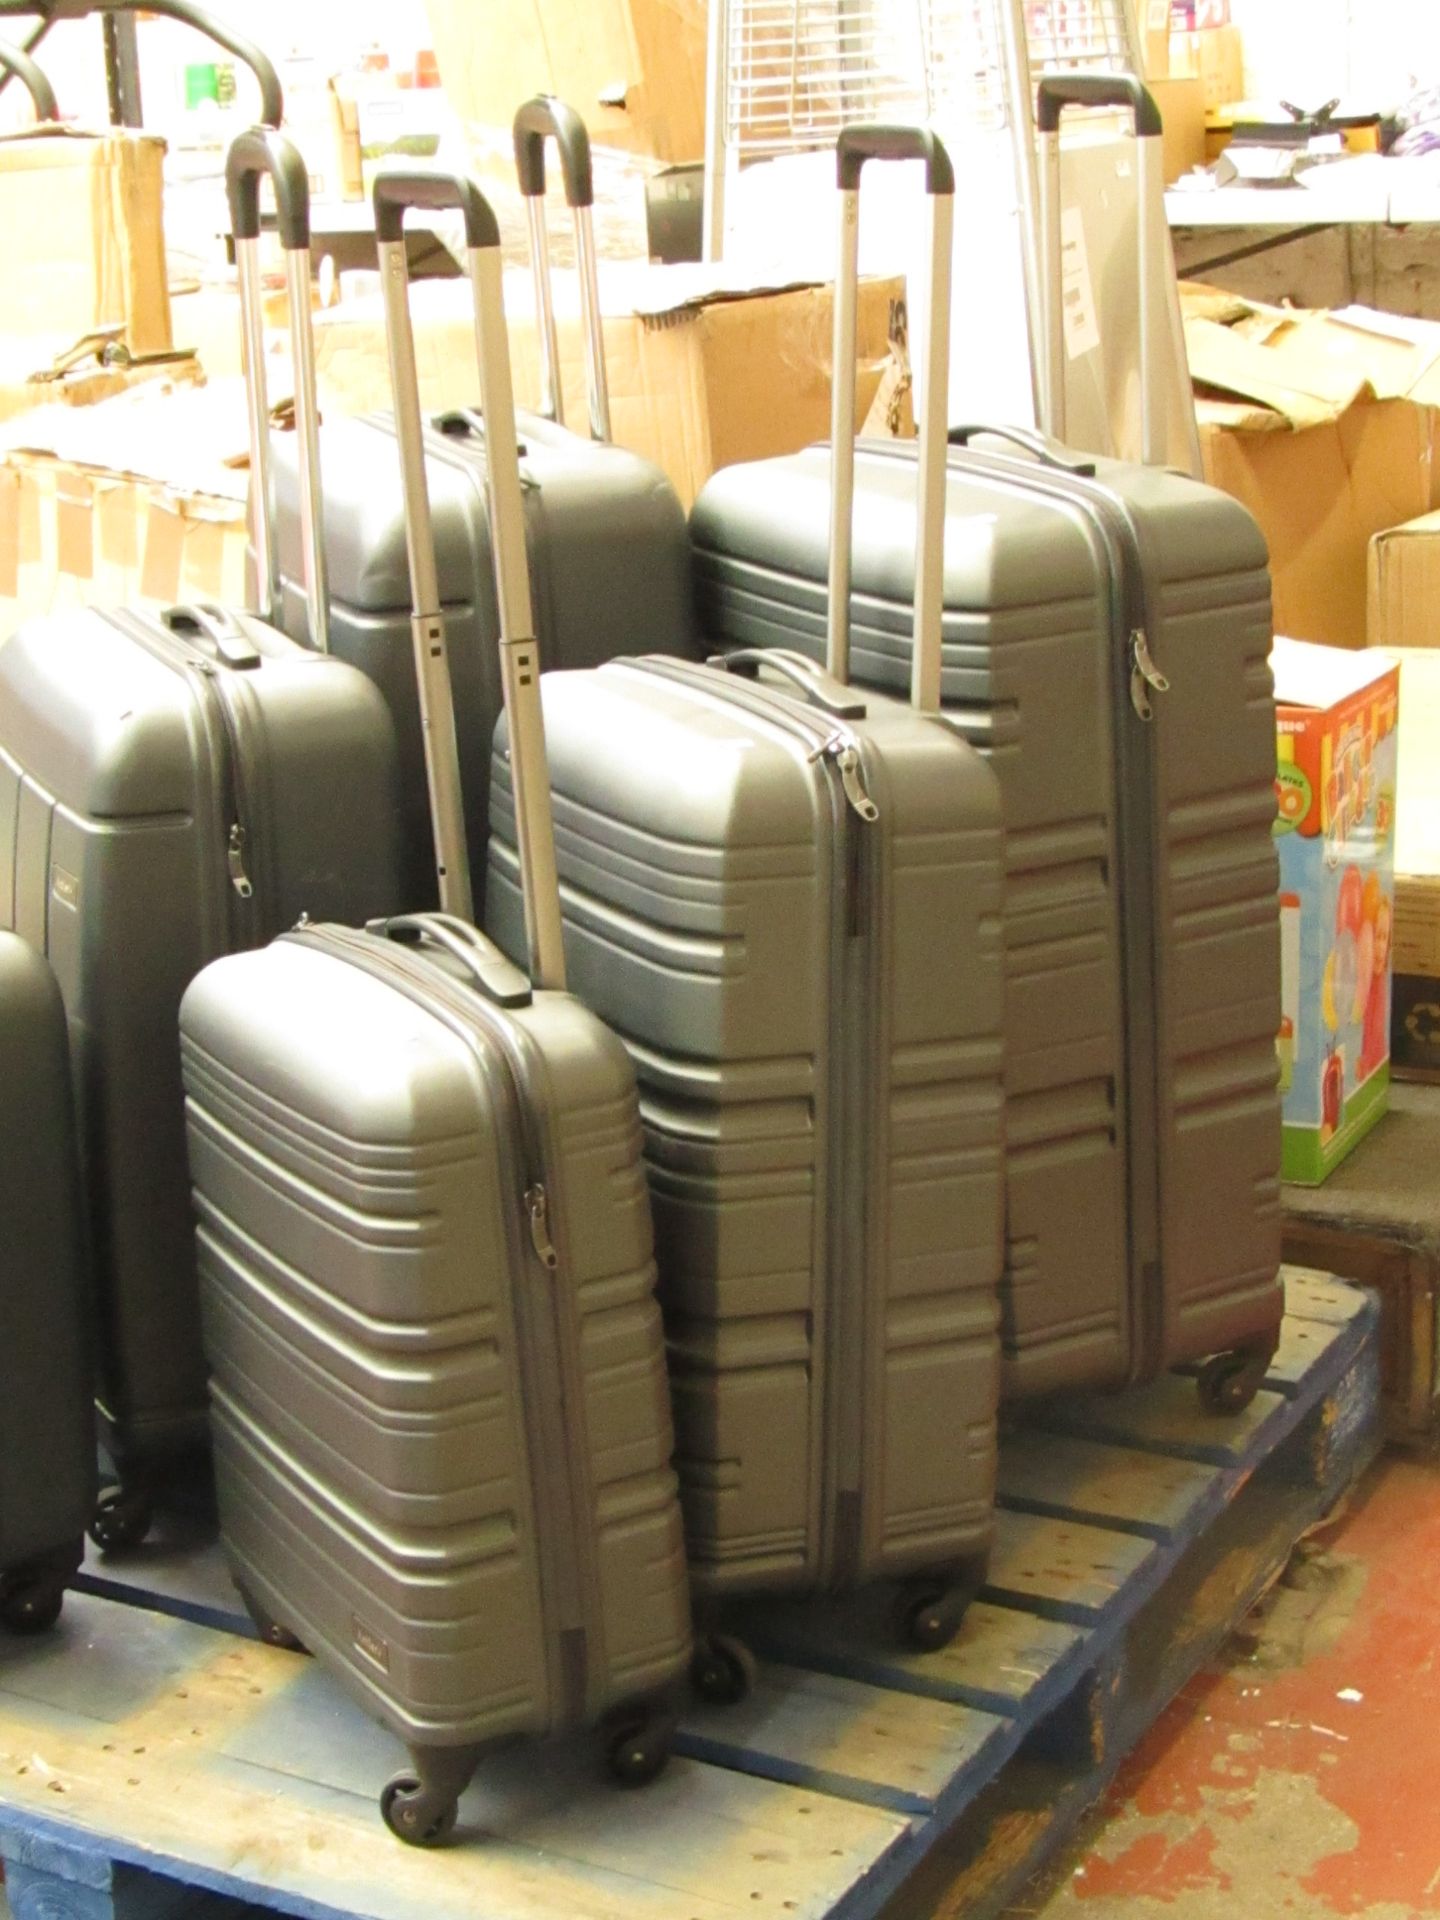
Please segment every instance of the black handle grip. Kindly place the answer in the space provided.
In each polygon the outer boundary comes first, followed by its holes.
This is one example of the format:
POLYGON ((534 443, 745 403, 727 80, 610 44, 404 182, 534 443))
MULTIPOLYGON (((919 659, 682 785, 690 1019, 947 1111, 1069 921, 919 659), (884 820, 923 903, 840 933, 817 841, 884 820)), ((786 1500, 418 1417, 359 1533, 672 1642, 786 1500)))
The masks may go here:
POLYGON ((163 625, 179 637, 194 641, 204 640, 220 663, 237 670, 255 670, 262 666, 262 656, 231 610, 211 603, 195 603, 172 606, 162 611, 160 618, 163 625))
POLYGON ((529 978, 484 935, 456 916, 440 913, 416 913, 368 922, 367 931, 385 938, 419 944, 429 942, 444 949, 465 966, 477 988, 495 1004, 506 1009, 530 1006, 534 996, 529 978))
POLYGON ((578 112, 556 96, 538 95, 519 107, 513 125, 514 150, 521 194, 528 198, 545 194, 545 143, 552 136, 557 142, 567 203, 573 209, 593 206, 594 196, 591 151, 588 129, 578 112))
POLYGON ((54 122, 59 120, 58 104, 52 88, 46 76, 37 64, 26 52, 0 41, 0 67, 13 74, 24 84, 33 102, 37 120, 41 122, 54 122))
POLYGON ((463 176, 430 170, 397 168, 381 172, 375 180, 373 195, 376 235, 381 242, 396 242, 402 238, 405 212, 412 208, 457 211, 464 217, 467 246, 473 250, 500 246, 498 222, 488 201, 475 183, 463 176))
POLYGON ((249 68, 257 80, 261 95, 261 122, 278 128, 283 118, 283 93, 277 72, 263 49, 192 0, 0 0, 0 15, 40 15, 45 25, 102 14, 142 11, 175 19, 201 32, 249 68))
POLYGON ((1163 130, 1161 115, 1153 97, 1139 79, 1132 75, 1119 73, 1078 72, 1045 76, 1039 82, 1036 99, 1036 129, 1041 135, 1057 133, 1065 107, 1128 107, 1132 112, 1136 135, 1141 138, 1159 137, 1163 130))
POLYGON ((241 133, 231 144, 226 165, 226 184, 233 234, 237 241, 255 240, 260 236, 260 177, 268 172, 274 184, 278 228, 282 246, 289 251, 308 248, 310 241, 309 206, 310 194, 308 169, 300 152, 288 138, 271 127, 256 127, 241 133))
POLYGON ((949 445, 967 448, 973 438, 983 435, 1006 441, 1030 453, 1041 464, 1079 478, 1094 478, 1096 470, 1094 461, 1059 450, 1042 435, 1020 428, 979 423, 954 426, 948 432, 949 445))
POLYGON ((927 129, 915 126, 876 124, 847 126, 840 134, 836 144, 838 185, 841 191, 853 191, 859 188, 861 172, 867 161, 920 159, 925 163, 927 193, 951 195, 954 191, 954 172, 948 151, 938 136, 927 129))
POLYGON ((792 684, 808 704, 838 719, 859 720, 866 718, 867 705, 849 688, 835 680, 806 656, 784 649, 738 649, 709 657, 708 665, 756 679, 762 668, 768 668, 792 684))

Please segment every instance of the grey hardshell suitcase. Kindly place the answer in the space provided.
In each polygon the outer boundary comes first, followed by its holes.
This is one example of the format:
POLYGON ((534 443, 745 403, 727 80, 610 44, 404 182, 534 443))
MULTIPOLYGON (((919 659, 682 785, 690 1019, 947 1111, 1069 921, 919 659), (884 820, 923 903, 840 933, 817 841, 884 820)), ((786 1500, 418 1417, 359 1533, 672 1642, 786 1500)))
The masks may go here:
MULTIPOLYGON (((521 414, 523 502, 539 646, 544 669, 593 667, 618 655, 659 650, 698 657, 685 515, 671 484, 656 466, 610 441, 609 406, 594 256, 590 151, 584 123, 562 102, 540 97, 517 113, 514 142, 530 223, 544 383, 541 410, 521 414), (584 436, 563 424, 544 214, 546 134, 555 134, 577 235, 591 431, 584 436)), ((394 716, 401 751, 407 898, 418 907, 434 900, 425 766, 411 657, 409 581, 393 416, 387 412, 326 421, 323 442, 328 475, 327 518, 331 650, 376 680, 394 716)), ((469 846, 483 866, 491 743, 502 700, 497 670, 497 618, 486 506, 487 456, 482 413, 460 410, 426 419, 424 438, 442 604, 448 616, 469 846)), ((273 602, 279 624, 298 640, 310 632, 301 581, 296 461, 283 438, 277 442, 274 477, 278 532, 273 602)), ((260 578, 269 579, 270 560, 261 555, 260 578)))
POLYGON ((27 1633, 51 1627, 60 1614, 65 1587, 80 1563, 95 1496, 96 1460, 86 1322, 87 1290, 84 1225, 65 1012, 57 984, 41 953, 13 934, 0 933, 0 1225, 5 1249, 0 1264, 0 1628, 27 1633))
MULTIPOLYGON (((1244 1405, 1262 1380, 1280 1325, 1280 1132, 1274 1045, 1279 1016, 1269 584, 1265 542, 1246 511, 1221 493, 1158 468, 1080 459, 1030 436, 1013 452, 970 445, 977 430, 957 429, 947 477, 942 694, 945 711, 999 774, 1008 836, 1005 911, 1007 1151, 1004 1329, 1006 1397, 1124 1383, 1203 1356, 1201 1397, 1218 1408, 1244 1405)), ((704 489, 691 519, 702 621, 720 645, 823 650, 829 455, 822 449, 719 472, 704 489)), ((912 450, 879 441, 862 446, 853 621, 854 679, 874 687, 901 687, 910 671, 907 521, 917 484, 912 450)), ((1063 100, 1096 91, 1085 75, 1044 84, 1041 123, 1055 125, 1063 100)))
MULTIPOLYGON (((130 1543, 146 1531, 153 1468, 204 1440, 206 1401, 185 1152, 176 1014, 187 982, 216 955, 263 942, 303 914, 355 921, 398 907, 395 749, 388 716, 373 686, 351 668, 291 642, 248 614, 199 607, 79 609, 25 623, 0 651, 0 920, 49 955, 69 1014, 96 1293, 99 1410, 123 1483, 105 1492, 95 1519, 96 1540, 107 1547, 130 1543)), ((295 148, 259 132, 238 142, 230 164, 242 270, 255 314, 256 167, 279 175, 292 284, 308 290, 305 171, 295 148)), ((252 431, 263 435, 264 395, 252 387, 252 431)))
POLYGON ((463 180, 382 174, 375 196, 415 572, 416 656, 427 726, 441 912, 393 919, 361 932, 316 924, 206 969, 183 1003, 183 1041, 223 1542, 253 1613, 273 1637, 298 1636, 411 1750, 412 1767, 385 1786, 381 1813, 397 1837, 424 1846, 446 1838, 482 1749, 504 1738, 602 1724, 612 1771, 637 1785, 664 1765, 673 1718, 668 1693, 690 1660, 689 1603, 633 1069, 622 1046, 563 987, 559 927, 495 221, 479 190, 463 180), (526 751, 522 793, 536 986, 472 926, 444 621, 437 606, 407 302, 403 210, 418 202, 464 211, 480 328, 504 683, 526 751))
MULTIPOLYGON (((708 665, 650 658, 542 680, 571 986, 628 1042, 639 1078, 693 1584, 709 1615, 729 1595, 903 1582, 900 1617, 918 1645, 944 1644, 982 1577, 991 1536, 996 1430, 1001 1133, 1000 816, 995 777, 944 722, 897 701, 856 693, 801 658, 777 655, 708 665)), ((487 908, 491 929, 512 954, 523 951, 509 743, 502 729, 495 754, 487 908)), ((867 154, 926 153, 937 229, 949 230, 949 159, 930 137, 854 129, 844 143, 854 188, 867 154)), ((934 484, 919 523, 906 507, 907 565, 938 587, 943 415, 933 405, 922 457, 934 484)), ((738 1649, 719 1635, 704 1642, 696 1677, 720 1697, 744 1689, 738 1649)), ((918 611, 916 705, 928 706, 939 665, 934 591, 918 611)), ((854 189, 836 304, 853 330, 835 365, 854 368, 854 189)), ((843 464, 836 484, 836 567, 844 575, 849 503, 843 464)), ((944 394, 942 316, 926 395, 944 394)), ((836 415, 853 422, 854 392, 836 380, 836 415)))

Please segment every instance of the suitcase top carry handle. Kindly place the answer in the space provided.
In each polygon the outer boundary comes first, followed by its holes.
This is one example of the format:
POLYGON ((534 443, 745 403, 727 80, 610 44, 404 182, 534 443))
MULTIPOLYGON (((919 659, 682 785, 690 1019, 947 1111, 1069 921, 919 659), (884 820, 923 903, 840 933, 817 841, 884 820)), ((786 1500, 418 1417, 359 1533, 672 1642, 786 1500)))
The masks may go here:
POLYGON ((1020 427, 995 425, 986 423, 969 423, 950 427, 947 438, 950 445, 968 449, 973 439, 983 435, 1007 442, 1031 454, 1042 465, 1078 478, 1093 478, 1096 473, 1096 462, 1082 455, 1074 455, 1055 447, 1042 435, 1020 427))
POLYGON ((187 639, 206 643, 217 659, 226 666, 240 670, 254 670, 262 666, 262 656, 231 610, 211 603, 188 603, 167 608, 160 613, 161 623, 170 631, 187 639))
POLYGON ((565 977, 559 889, 539 683, 540 659, 534 632, 513 393, 505 319, 499 230, 491 208, 474 183, 461 177, 409 169, 383 172, 375 182, 374 201, 397 440, 401 464, 413 607, 412 625, 441 905, 466 922, 473 914, 453 701, 429 499, 403 225, 407 206, 448 207, 464 213, 485 435, 487 507, 499 619, 502 690, 509 724, 513 798, 532 979, 541 987, 563 988, 565 977))
POLYGON ((535 299, 541 382, 540 414, 563 425, 563 403, 545 207, 545 142, 551 136, 557 141, 567 202, 573 219, 580 287, 590 434, 596 441, 609 442, 612 437, 593 221, 593 177, 589 133, 579 113, 555 96, 539 95, 522 105, 514 117, 513 138, 520 189, 525 201, 535 299))
POLYGON ((1136 133, 1141 434, 1142 461, 1147 465, 1164 466, 1168 453, 1167 410, 1163 393, 1162 319, 1157 274, 1155 223, 1163 206, 1162 119, 1154 99, 1139 80, 1127 73, 1075 73, 1044 76, 1037 85, 1035 119, 1040 141, 1040 218, 1045 330, 1044 412, 1048 436, 1060 442, 1066 438, 1066 375, 1068 355, 1064 316, 1065 250, 1061 184, 1060 126, 1066 107, 1129 109, 1136 133))
POLYGON ((283 118, 283 91, 274 65, 260 47, 193 0, 0 0, 0 16, 39 15, 47 28, 54 23, 102 14, 132 12, 162 15, 195 28, 250 69, 259 85, 261 100, 260 122, 278 128, 283 118))
POLYGON ((30 94, 38 122, 55 122, 60 118, 55 95, 48 79, 36 62, 25 52, 5 42, 0 42, 0 67, 20 80, 30 94))
POLYGON ((367 931, 393 940, 422 944, 428 941, 443 948, 463 964, 475 985, 492 1003, 504 1008, 528 1007, 534 999, 530 980, 485 935, 466 922, 447 914, 414 914, 369 922, 367 931))
POLYGON ((754 678, 765 668, 790 681, 807 704, 838 719, 863 720, 867 714, 867 704, 849 688, 834 680, 806 656, 783 649, 738 649, 733 652, 709 656, 708 665, 754 678))
POLYGON ((328 652, 329 592, 324 540, 318 403, 311 307, 309 199, 309 173, 300 152, 284 135, 269 127, 257 127, 238 134, 227 155, 226 184, 238 268, 250 446, 249 510, 260 614, 278 625, 281 593, 271 517, 272 492, 265 333, 259 257, 261 176, 272 179, 285 266, 293 361, 303 570, 309 642, 319 652, 328 652))
POLYGON ((944 144, 929 130, 875 125, 846 128, 837 140, 837 179, 840 191, 839 254, 835 283, 831 445, 832 489, 827 618, 827 668, 841 686, 849 683, 850 602, 855 466, 859 184, 862 167, 872 159, 919 159, 924 162, 931 217, 927 318, 920 364, 921 413, 917 485, 917 522, 911 700, 918 711, 935 712, 940 708, 948 395, 954 202, 954 172, 944 144))

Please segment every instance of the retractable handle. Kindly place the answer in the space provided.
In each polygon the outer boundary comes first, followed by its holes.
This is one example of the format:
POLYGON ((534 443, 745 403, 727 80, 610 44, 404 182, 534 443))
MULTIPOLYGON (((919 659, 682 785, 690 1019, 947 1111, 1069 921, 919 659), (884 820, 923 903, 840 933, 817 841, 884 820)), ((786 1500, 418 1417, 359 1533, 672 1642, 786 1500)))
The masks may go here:
POLYGON ((1066 439, 1066 363, 1060 133, 1061 120, 1067 107, 1128 109, 1133 117, 1137 155, 1138 255, 1141 389, 1141 452, 1145 465, 1164 465, 1167 458, 1166 410, 1162 399, 1162 320, 1158 306, 1152 216, 1163 179, 1162 118, 1153 96, 1133 74, 1090 72, 1049 75, 1039 81, 1036 99, 1036 125, 1041 147, 1040 221, 1042 233, 1046 350, 1045 404, 1047 432, 1057 441, 1066 439))
POLYGON ((916 709, 932 713, 940 708, 948 395, 955 174, 947 150, 935 133, 916 127, 865 125, 843 129, 837 144, 837 180, 841 196, 838 263, 835 283, 832 394, 832 491, 827 630, 827 671, 842 685, 849 682, 849 637, 855 466, 859 192, 862 169, 870 160, 923 160, 926 191, 931 207, 928 315, 921 358, 920 427, 911 700, 916 709))
POLYGON ((260 614, 273 622, 278 618, 281 592, 272 520, 271 430, 265 362, 265 335, 259 252, 261 177, 268 175, 273 182, 279 235, 284 256, 293 358, 303 572, 310 643, 321 653, 329 650, 329 592, 324 540, 318 402, 310 284, 309 174, 303 158, 291 141, 271 127, 256 127, 238 135, 227 156, 226 183, 239 279, 246 382, 251 475, 249 509, 260 614))
POLYGON ((0 67, 20 80, 30 95, 38 122, 55 122, 60 119, 55 95, 48 79, 40 67, 26 52, 0 40, 0 67))
POLYGON ((513 134, 517 172, 526 207, 541 363, 541 414, 563 425, 563 406, 545 204, 545 146, 548 138, 556 140, 567 202, 573 219, 580 284, 591 438, 608 443, 612 438, 593 222, 593 176, 589 133, 579 113, 557 97, 539 94, 521 106, 514 117, 513 134))
POLYGON ((197 29, 250 69, 257 81, 261 96, 261 123, 278 128, 283 118, 283 91, 274 65, 259 46, 193 0, 0 0, 0 16, 40 16, 47 26, 63 21, 98 15, 138 12, 165 16, 197 29))
POLYGON ((382 172, 374 184, 374 205, 398 446, 401 460, 413 608, 412 624, 442 910, 469 922, 473 911, 452 692, 424 457, 422 419, 409 296, 404 217, 411 207, 445 208, 463 214, 472 291, 487 465, 487 507, 499 617, 502 690, 509 722, 512 782, 531 975, 541 987, 563 988, 565 981, 560 902, 540 691, 540 659, 534 634, 513 393, 504 310, 499 228, 492 209, 476 185, 464 177, 412 170, 382 172))

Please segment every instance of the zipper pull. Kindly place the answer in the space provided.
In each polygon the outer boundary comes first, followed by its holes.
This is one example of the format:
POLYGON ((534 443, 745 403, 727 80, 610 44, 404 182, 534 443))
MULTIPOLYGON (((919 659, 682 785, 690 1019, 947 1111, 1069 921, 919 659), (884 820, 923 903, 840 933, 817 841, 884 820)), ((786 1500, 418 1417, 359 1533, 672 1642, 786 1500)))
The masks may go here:
POLYGON ((544 1186, 537 1182, 526 1190, 525 1199, 534 1251, 544 1266, 552 1272, 558 1268, 558 1255, 550 1236, 548 1216, 548 1200, 544 1186))
POLYGON ((831 741, 827 749, 836 760, 847 801, 862 820, 873 822, 879 818, 879 810, 866 789, 859 751, 852 741, 842 736, 831 741))
POLYGON ((246 870, 244 850, 245 832, 242 826, 237 822, 230 827, 227 846, 227 864, 232 888, 241 899, 248 900, 253 897, 253 886, 246 870))
POLYGON ((1132 663, 1130 688, 1132 704, 1139 718, 1147 722, 1153 719, 1153 709, 1148 690, 1158 693, 1169 692, 1170 683, 1153 659, 1149 649, 1147 635, 1143 629, 1137 628, 1130 634, 1130 646, 1132 663))

